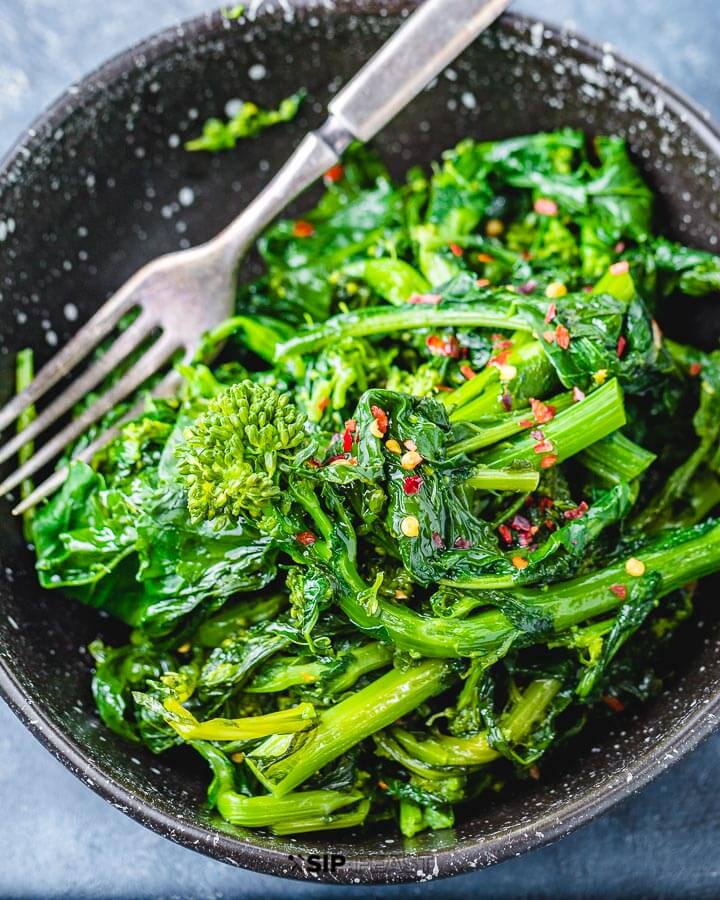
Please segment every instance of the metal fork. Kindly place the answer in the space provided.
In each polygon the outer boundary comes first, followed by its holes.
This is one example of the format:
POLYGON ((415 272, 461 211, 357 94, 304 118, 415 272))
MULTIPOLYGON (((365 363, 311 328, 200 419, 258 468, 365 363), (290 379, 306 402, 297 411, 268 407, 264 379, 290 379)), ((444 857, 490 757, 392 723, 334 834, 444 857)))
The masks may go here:
MULTIPOLYGON (((329 116, 323 126, 305 137, 283 168, 253 202, 213 240, 194 248, 165 255, 143 266, 40 371, 32 383, 0 410, 0 433, 85 358, 131 309, 140 313, 118 339, 27 426, 0 448, 0 465, 81 401, 154 333, 161 334, 113 386, 49 440, 0 484, 2 497, 58 455, 106 413, 139 389, 148 379, 177 356, 188 362, 196 354, 204 334, 232 314, 238 264, 260 232, 296 197, 336 163, 353 139, 368 141, 472 42, 506 7, 511 0, 427 0, 328 105, 329 116)), ((51 475, 12 511, 20 514, 56 490, 67 477, 67 466, 51 475)), ((142 402, 75 456, 88 461, 117 434, 120 426, 142 412, 142 402)), ((181 378, 172 370, 150 392, 155 396, 168 396, 177 391, 181 378)))

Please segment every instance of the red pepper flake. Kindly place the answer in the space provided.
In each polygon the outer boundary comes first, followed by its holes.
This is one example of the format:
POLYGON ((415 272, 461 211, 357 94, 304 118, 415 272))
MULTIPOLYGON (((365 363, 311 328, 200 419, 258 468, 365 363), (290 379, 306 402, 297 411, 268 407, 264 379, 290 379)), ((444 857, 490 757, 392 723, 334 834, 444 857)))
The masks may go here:
POLYGON ((438 294, 428 293, 422 294, 418 293, 414 293, 408 298, 407 303, 411 305, 438 305, 441 301, 442 297, 438 294))
POLYGON ((329 404, 329 398, 324 396, 317 404, 317 409, 319 413, 323 413, 327 408, 329 404))
POLYGON ((619 714, 623 712, 625 708, 624 705, 618 698, 611 695, 604 695, 601 699, 612 711, 619 714))
POLYGON ((463 376, 468 380, 472 380, 476 375, 475 371, 467 364, 462 364, 460 367, 460 371, 463 376))
POLYGON ((418 475, 412 475, 405 478, 403 482, 403 490, 406 495, 414 495, 419 491, 423 483, 422 477, 418 475))
POLYGON ((619 241, 614 245, 613 251, 617 254, 623 253, 626 248, 625 242, 619 241))
POLYGON ((529 564, 527 560, 523 556, 515 555, 511 561, 513 566, 519 570, 525 569, 529 564))
POLYGON ((345 421, 345 430, 351 433, 355 433, 357 427, 357 423, 355 419, 352 418, 345 421))
POLYGON ((457 257, 462 257, 464 252, 462 247, 455 243, 450 243, 449 248, 453 255, 457 257))
POLYGON ((451 392, 454 390, 451 386, 440 384, 434 386, 434 390, 437 392, 444 392, 446 393, 451 392))
POLYGON ((549 468, 553 466, 557 463, 559 457, 554 454, 544 456, 540 461, 541 468, 545 469, 549 468))
POLYGON ((322 463, 316 459, 312 458, 306 461, 306 465, 312 468, 318 468, 322 467, 322 463))
POLYGON ((547 198, 537 198, 533 205, 534 210, 538 215, 549 216, 556 216, 558 211, 558 207, 554 200, 547 198))
POLYGON ((627 345, 627 341, 625 337, 621 335, 618 339, 617 346, 616 350, 618 358, 622 358, 625 351, 627 345))
POLYGON ((477 254, 476 258, 478 262, 485 264, 494 262, 494 258, 492 255, 482 252, 477 254))
POLYGON ((314 226, 309 222, 305 220, 296 220, 293 226, 293 236, 297 238, 306 238, 312 236, 315 232, 314 226))
POLYGON ((347 453, 352 450, 353 442, 353 437, 352 432, 346 429, 343 434, 343 451, 347 453))
POLYGON ((461 354, 460 351, 460 345, 455 337, 451 336, 444 338, 437 335, 431 335, 426 338, 426 345, 432 354, 444 356, 451 358, 459 358, 461 354))
POLYGON ((547 439, 543 439, 534 445, 533 449, 536 454, 546 453, 553 450, 553 445, 551 441, 547 439))
POLYGON ((403 440, 403 445, 407 451, 417 451, 417 446, 415 441, 411 439, 403 440))
POLYGON ((557 310, 556 305, 554 302, 549 305, 544 318, 544 323, 548 324, 554 320, 556 316, 557 310))
POLYGON ((504 339, 501 335, 492 335, 493 346, 494 352, 508 351, 512 349, 513 345, 513 341, 509 339, 504 339))
POLYGON ((386 782, 379 780, 377 783, 379 788, 384 791, 388 791, 388 786, 386 782))
POLYGON ((526 418, 519 420, 518 425, 522 428, 533 428, 535 423, 529 419, 526 418))
POLYGON ((528 772, 529 777, 534 780, 537 781, 541 778, 540 771, 537 765, 533 765, 529 767, 528 772))
POLYGON ((433 545, 438 549, 444 549, 445 545, 442 536, 437 532, 433 532, 431 538, 433 545))
POLYGON ((553 531, 555 527, 555 523, 550 519, 546 519, 544 522, 545 527, 549 530, 553 531))
POLYGON ((304 531, 297 534, 296 537, 297 542, 304 546, 311 546, 317 541, 317 537, 313 532, 309 531, 304 531))
POLYGON ((344 176, 344 167, 340 164, 336 164, 326 171, 323 177, 326 182, 335 183, 339 182, 344 176))
POLYGON ((540 441, 544 440, 544 432, 540 429, 533 429, 530 433, 531 437, 536 441, 540 441))
POLYGON ((553 499, 547 496, 544 496, 539 499, 538 504, 539 510, 543 511, 553 507, 554 503, 553 499))
POLYGON ((550 330, 543 331, 543 337, 546 342, 552 344, 556 341, 556 335, 554 331, 550 330))
POLYGON ((518 286, 518 291, 524 295, 528 295, 533 293, 537 287, 537 282, 533 280, 529 280, 518 286))
POLYGON ((506 412, 510 412, 512 409, 512 397, 509 391, 506 389, 501 396, 501 401, 502 405, 506 412))
POLYGON ((580 402, 585 399, 586 395, 578 386, 574 386, 572 390, 573 402, 580 402))
POLYGON ((388 417, 385 411, 376 405, 371 405, 371 413, 375 421, 376 429, 380 433, 379 437, 384 437, 388 429, 388 417))
POLYGON ((454 543, 454 547, 460 549, 468 549, 472 546, 471 542, 468 538, 462 537, 458 537, 454 543))
POLYGON ((498 527, 498 531, 501 537, 505 544, 510 545, 512 544, 513 538, 512 532, 508 526, 503 524, 498 527))
POLYGON ((609 268, 610 273, 616 276, 626 274, 629 272, 629 263, 626 259, 612 264, 609 268))
POLYGON ((558 324, 555 330, 555 338, 557 343, 560 348, 565 350, 568 349, 570 342, 570 334, 568 330, 564 325, 558 324))
POLYGON ((555 407, 533 398, 529 400, 535 421, 539 424, 545 424, 554 418, 556 411, 555 407))
POLYGON ((694 377, 698 376, 702 369, 702 365, 697 362, 692 362, 689 367, 689 374, 694 377))
POLYGON ((565 510, 563 513, 564 519, 573 520, 581 518, 588 510, 588 505, 584 500, 576 507, 569 510, 565 510))
POLYGON ((521 532, 529 532, 531 528, 531 524, 529 520, 523 516, 516 514, 513 519, 510 526, 513 530, 521 532))
POLYGON ((483 288, 488 287, 491 283, 489 279, 485 278, 478 278, 476 281, 476 286, 479 288, 483 288))
POLYGON ((615 596, 624 601, 627 597, 627 586, 620 584, 614 584, 610 586, 610 590, 615 596))

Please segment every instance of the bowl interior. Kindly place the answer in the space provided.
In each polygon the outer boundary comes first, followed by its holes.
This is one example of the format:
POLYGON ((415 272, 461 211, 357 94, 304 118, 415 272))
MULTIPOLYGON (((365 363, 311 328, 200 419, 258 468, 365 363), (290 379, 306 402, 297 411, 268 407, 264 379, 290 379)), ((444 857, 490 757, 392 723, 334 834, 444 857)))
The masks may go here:
MULTIPOLYGON (((30 344, 43 363, 137 266, 160 253, 203 241, 228 222, 282 163, 305 131, 320 122, 325 103, 399 23, 403 4, 348 2, 332 7, 297 4, 292 18, 269 12, 245 23, 228 23, 216 15, 166 33, 117 58, 63 98, 9 156, 0 178, 0 402, 11 394, 15 351, 30 344), (270 106, 304 84, 310 95, 297 119, 220 155, 190 154, 182 146, 209 115, 222 115, 227 102, 240 97, 270 106)), ((616 729, 584 733, 538 783, 480 807, 454 829, 403 841, 391 832, 284 839, 222 827, 203 807, 207 773, 184 755, 157 758, 123 743, 99 725, 90 695, 86 643, 98 635, 119 640, 123 629, 96 613, 37 587, 30 557, 6 502, 0 506, 0 685, 13 704, 55 752, 94 787, 147 824, 196 849, 257 870, 301 877, 307 873, 288 857, 331 851, 345 855, 347 863, 324 877, 344 881, 395 881, 454 873, 489 864, 571 829, 655 773, 709 730, 708 718, 716 706, 720 664, 716 651, 717 617, 710 609, 681 636, 666 694, 618 720, 616 729)), ((718 140, 710 126, 678 97, 614 57, 571 37, 508 15, 478 42, 382 134, 377 144, 397 175, 416 162, 426 165, 462 137, 494 138, 566 126, 625 136, 660 199, 659 223, 668 234, 713 250, 718 234, 718 140)), ((705 344, 718 342, 720 315, 710 304, 695 301, 667 317, 666 326, 705 344)))

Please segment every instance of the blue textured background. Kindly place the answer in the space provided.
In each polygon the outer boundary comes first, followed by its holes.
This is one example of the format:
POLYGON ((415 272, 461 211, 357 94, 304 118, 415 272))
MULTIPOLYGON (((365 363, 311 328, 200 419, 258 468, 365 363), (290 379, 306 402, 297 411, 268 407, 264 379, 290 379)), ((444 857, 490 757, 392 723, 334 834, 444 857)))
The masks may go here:
MULTIPOLYGON (((0 702, 0 897, 207 898, 333 897, 353 889, 294 884, 232 868, 171 844, 126 818, 78 782, 35 741, 0 702)), ((720 895, 720 740, 718 734, 639 794, 563 841, 486 871, 443 882, 398 888, 354 890, 357 897, 554 897, 716 897, 720 895)), ((63 88, 124 46, 180 19, 208 10, 210 3, 197 0, 0 0, 0 153, 63 88)), ((556 0, 552 3, 526 0, 513 8, 573 25, 595 40, 612 43, 619 51, 676 84, 720 118, 720 87, 716 65, 720 20, 718 0, 694 0, 684 5, 670 0, 646 0, 632 5, 625 0, 556 0)))

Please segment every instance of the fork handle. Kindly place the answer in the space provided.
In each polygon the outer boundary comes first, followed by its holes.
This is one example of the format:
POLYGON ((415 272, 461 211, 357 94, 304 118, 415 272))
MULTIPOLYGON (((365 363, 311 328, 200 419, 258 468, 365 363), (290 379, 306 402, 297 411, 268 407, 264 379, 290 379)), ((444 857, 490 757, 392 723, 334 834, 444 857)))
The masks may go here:
POLYGON ((426 0, 423 4, 354 77, 328 106, 329 111, 359 140, 368 141, 399 112, 473 41, 480 33, 500 15, 509 4, 510 0, 426 0))
POLYGON ((510 0, 426 0, 328 105, 330 116, 319 130, 306 136, 288 161, 256 199, 210 243, 213 249, 220 249, 229 263, 236 260, 263 229, 296 197, 336 163, 353 138, 368 141, 474 40, 509 4, 510 0))

